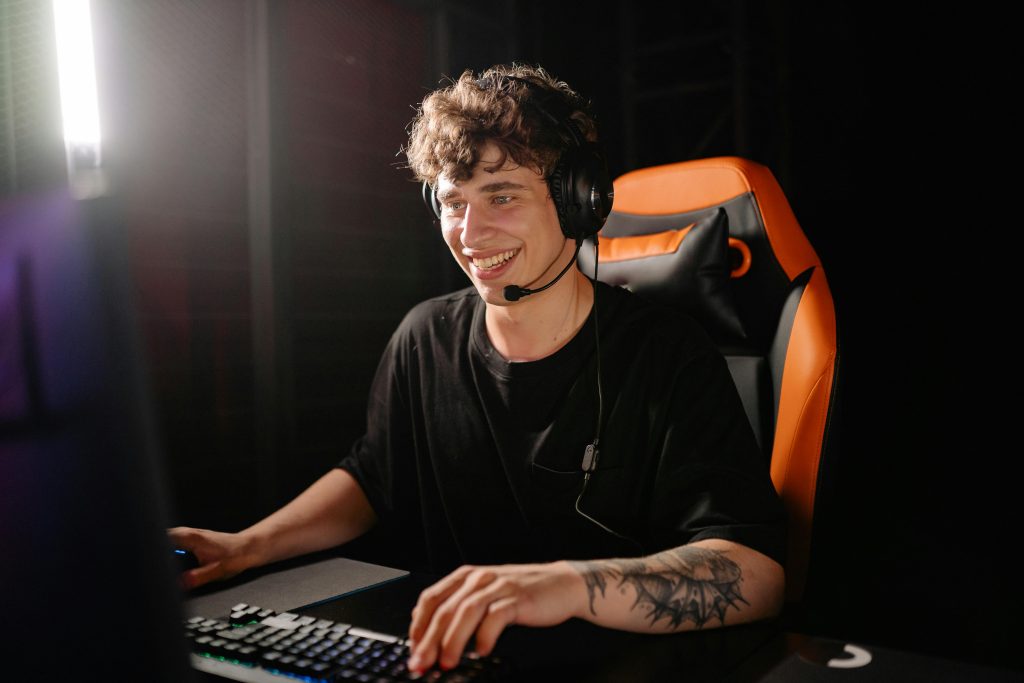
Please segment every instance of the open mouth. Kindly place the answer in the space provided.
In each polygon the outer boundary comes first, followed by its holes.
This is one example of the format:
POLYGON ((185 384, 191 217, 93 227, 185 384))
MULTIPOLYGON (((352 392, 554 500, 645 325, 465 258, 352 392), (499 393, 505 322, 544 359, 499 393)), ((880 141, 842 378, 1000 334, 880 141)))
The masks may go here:
POLYGON ((502 265, 513 257, 518 253, 519 249, 512 249, 486 258, 478 259, 472 259, 472 262, 475 267, 482 270, 488 270, 496 268, 502 265))

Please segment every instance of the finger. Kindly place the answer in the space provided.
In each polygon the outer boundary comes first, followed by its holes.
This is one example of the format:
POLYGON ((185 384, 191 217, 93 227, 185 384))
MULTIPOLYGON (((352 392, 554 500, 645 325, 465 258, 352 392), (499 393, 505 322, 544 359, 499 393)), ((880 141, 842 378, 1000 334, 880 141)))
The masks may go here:
POLYGON ((183 581, 188 589, 192 589, 210 582, 224 577, 225 571, 220 561, 204 565, 200 567, 183 572, 182 577, 183 581))
POLYGON ((438 589, 424 600, 425 608, 421 610, 419 603, 413 613, 420 621, 416 635, 413 639, 415 646, 409 661, 409 670, 418 671, 425 670, 433 666, 437 659, 441 639, 446 631, 456 608, 468 591, 476 588, 482 580, 488 580, 489 572, 481 572, 471 566, 460 570, 451 576, 459 582, 453 581, 444 586, 438 585, 438 589))
POLYGON ((441 650, 438 661, 442 668, 453 668, 458 664, 467 643, 487 615, 490 606, 494 603, 512 596, 515 591, 515 585, 506 578, 498 578, 485 587, 465 597, 457 607, 441 642, 441 650))
POLYGON ((189 546, 191 545, 191 539, 193 535, 192 530, 186 527, 175 527, 167 530, 168 537, 176 547, 192 550, 189 546))
POLYGON ((446 633, 457 609, 470 594, 481 589, 495 579, 495 573, 490 569, 470 568, 465 572, 460 572, 461 584, 439 605, 433 610, 422 636, 414 638, 416 647, 409 662, 409 669, 414 670, 424 670, 430 668, 438 659, 442 639, 446 633))
POLYGON ((493 602, 488 606, 487 613, 476 632, 475 653, 481 656, 487 656, 492 652, 499 636, 508 625, 516 622, 517 614, 517 602, 514 596, 509 596, 493 602))
POLYGON ((415 643, 420 641, 437 607, 441 604, 460 587, 465 579, 474 568, 470 566, 464 566, 449 575, 421 592, 413 611, 409 632, 409 640, 415 643))

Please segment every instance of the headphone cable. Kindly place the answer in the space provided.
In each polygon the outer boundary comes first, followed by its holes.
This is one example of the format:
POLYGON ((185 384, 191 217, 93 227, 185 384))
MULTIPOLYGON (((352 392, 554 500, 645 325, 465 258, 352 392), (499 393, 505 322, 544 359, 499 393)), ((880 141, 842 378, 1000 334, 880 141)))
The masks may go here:
POLYGON ((599 452, 598 448, 603 424, 603 398, 601 364, 600 339, 598 324, 599 315, 597 311, 598 295, 598 235, 594 233, 594 276, 593 281, 594 299, 591 313, 594 321, 598 403, 597 422, 597 432, 592 444, 593 455, 588 468, 584 468, 584 481, 580 492, 575 502, 575 510, 582 516, 612 535, 636 545, 640 553, 643 554, 643 547, 639 542, 608 527, 582 510, 579 505, 585 493, 592 473, 596 469, 599 452))

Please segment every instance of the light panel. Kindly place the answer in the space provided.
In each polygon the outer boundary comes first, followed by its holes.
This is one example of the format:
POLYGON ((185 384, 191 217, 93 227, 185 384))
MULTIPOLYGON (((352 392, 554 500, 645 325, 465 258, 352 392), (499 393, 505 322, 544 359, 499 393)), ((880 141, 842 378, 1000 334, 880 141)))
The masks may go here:
POLYGON ((102 194, 106 188, 101 170, 101 137, 94 63, 92 28, 89 0, 53 0, 64 136, 70 182, 75 196, 85 198, 102 194))

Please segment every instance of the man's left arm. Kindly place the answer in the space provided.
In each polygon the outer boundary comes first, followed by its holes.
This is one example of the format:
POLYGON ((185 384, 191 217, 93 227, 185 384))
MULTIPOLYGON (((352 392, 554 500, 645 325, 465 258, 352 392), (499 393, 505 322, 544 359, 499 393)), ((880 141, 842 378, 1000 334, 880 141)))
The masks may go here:
POLYGON ((410 629, 411 652, 410 669, 423 671, 437 662, 443 669, 455 666, 471 637, 475 637, 475 652, 489 655, 502 631, 510 624, 539 627, 556 625, 576 616, 598 625, 632 632, 665 633, 730 625, 772 617, 781 612, 784 592, 784 570, 777 562, 738 543, 719 539, 707 539, 638 558, 477 567, 463 566, 423 592, 415 608, 410 629))

